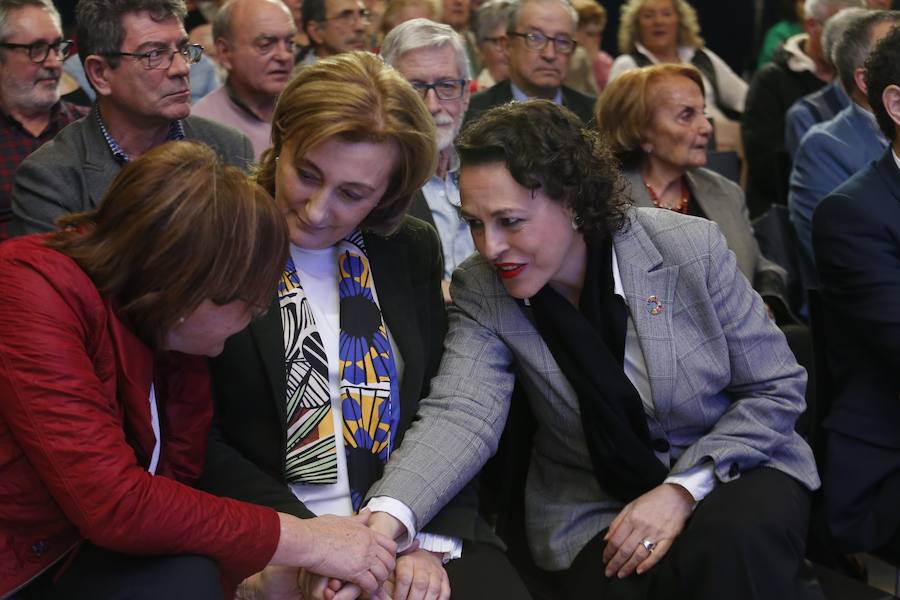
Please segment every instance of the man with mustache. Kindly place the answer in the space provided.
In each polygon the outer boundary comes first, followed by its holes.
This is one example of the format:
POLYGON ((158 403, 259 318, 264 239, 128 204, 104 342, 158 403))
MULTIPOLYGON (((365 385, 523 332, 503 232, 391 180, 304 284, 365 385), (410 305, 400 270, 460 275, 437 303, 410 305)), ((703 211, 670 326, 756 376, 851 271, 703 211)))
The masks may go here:
POLYGON ((365 50, 371 15, 361 0, 303 0, 302 7, 303 28, 309 38, 310 46, 298 59, 298 66, 314 64, 318 59, 349 51, 365 50))
POLYGON ((213 22, 213 35, 220 62, 228 74, 225 84, 217 90, 204 98, 194 107, 193 114, 207 118, 235 128, 250 137, 257 160, 270 145, 271 121, 277 97, 288 82, 294 63, 294 42, 296 31, 291 14, 281 0, 229 0, 218 12, 213 22))
POLYGON ((80 0, 77 9, 79 53, 89 80, 97 95, 96 105, 86 116, 70 125, 20 164, 13 182, 11 236, 53 229, 55 219, 64 214, 92 209, 97 206, 122 165, 168 140, 191 139, 209 144, 227 163, 245 167, 254 155, 249 140, 235 130, 190 114, 189 66, 201 58, 202 47, 191 45, 182 23, 186 11, 183 0, 80 0))
POLYGON ((70 51, 71 41, 62 39, 60 15, 50 0, 1 0, 0 5, 0 240, 7 238, 7 226, 11 216, 9 198, 14 173, 23 159, 52 138, 64 127, 84 115, 85 109, 60 100, 58 85, 63 61, 70 51))
POLYGON ((430 223, 437 229, 441 241, 444 261, 444 274, 443 289, 446 302, 450 303, 449 288, 450 276, 457 265, 474 252, 474 245, 467 226, 459 216, 458 160, 453 145, 462 123, 470 98, 469 84, 470 76, 463 39, 450 26, 419 17, 396 26, 385 38, 381 48, 381 55, 385 62, 399 71, 422 95, 436 125, 439 160, 435 174, 413 199, 409 213, 430 223))
POLYGON ((577 22, 577 13, 568 0, 524 0, 511 12, 504 44, 509 57, 509 79, 473 96, 466 120, 470 120, 489 108, 512 101, 523 101, 534 98, 551 100, 571 110, 586 124, 591 120, 595 99, 562 85, 568 73, 571 56, 576 46, 575 37, 577 22))

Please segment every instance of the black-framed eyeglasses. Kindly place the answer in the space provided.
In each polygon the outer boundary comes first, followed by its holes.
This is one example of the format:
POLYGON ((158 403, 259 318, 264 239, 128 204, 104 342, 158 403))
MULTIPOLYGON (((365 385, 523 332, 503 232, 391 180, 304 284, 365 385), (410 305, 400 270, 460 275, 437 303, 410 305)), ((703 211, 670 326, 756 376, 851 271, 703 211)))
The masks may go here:
POLYGON ((411 82, 411 84, 421 95, 425 99, 430 89, 434 91, 439 100, 455 100, 461 98, 464 94, 467 82, 467 79, 454 79, 450 80, 443 80, 430 84, 422 82, 411 82))
POLYGON ((44 41, 39 41, 28 44, 11 43, 7 42, 0 43, 0 47, 15 49, 26 49, 30 60, 35 63, 43 63, 48 57, 51 50, 55 52, 57 56, 61 61, 68 57, 73 44, 73 40, 58 40, 52 43, 44 41))
POLYGON ((346 9, 334 16, 325 18, 324 21, 338 21, 344 25, 351 25, 359 20, 366 24, 371 21, 371 12, 365 9, 354 10, 352 9, 346 9))
POLYGON ((171 66, 174 60, 175 54, 181 54, 187 64, 190 65, 197 63, 200 59, 203 53, 203 47, 198 44, 188 44, 175 48, 158 48, 139 53, 125 52, 112 52, 104 53, 105 56, 126 56, 131 57, 142 62, 145 69, 157 69, 166 70, 171 66))
POLYGON ((512 32, 507 35, 523 38, 526 48, 536 51, 540 51, 544 49, 551 40, 554 46, 555 51, 561 54, 570 54, 574 51, 577 44, 575 40, 566 36, 550 37, 538 32, 521 33, 517 32, 512 32))

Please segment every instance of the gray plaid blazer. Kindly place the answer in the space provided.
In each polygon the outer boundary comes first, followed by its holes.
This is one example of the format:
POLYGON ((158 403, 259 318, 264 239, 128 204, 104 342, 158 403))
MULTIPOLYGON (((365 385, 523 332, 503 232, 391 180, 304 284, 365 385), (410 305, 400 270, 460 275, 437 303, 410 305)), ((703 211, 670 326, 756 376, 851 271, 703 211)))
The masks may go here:
MULTIPOLYGON (((794 430, 795 419, 803 411, 806 374, 796 362, 780 330, 768 319, 761 300, 739 270, 716 223, 653 208, 637 208, 630 211, 630 227, 613 238, 626 301, 646 362, 655 410, 647 417, 652 440, 665 440, 670 450, 656 454, 675 474, 707 460, 714 461, 716 478, 723 483, 739 477, 742 471, 762 466, 779 469, 813 490, 820 484, 810 448, 794 430), (664 311, 651 315, 648 297, 656 295, 664 311)), ((539 423, 526 485, 526 528, 536 564, 550 570, 566 569, 585 544, 610 523, 622 505, 605 492, 594 476, 582 428, 576 395, 529 318, 506 292, 491 266, 477 254, 462 264, 454 274, 451 291, 454 298, 444 356, 429 397, 419 404, 418 418, 390 462, 384 476, 369 493, 397 498, 413 509, 420 527, 474 475, 495 451, 507 417, 514 380, 518 377, 539 423)))

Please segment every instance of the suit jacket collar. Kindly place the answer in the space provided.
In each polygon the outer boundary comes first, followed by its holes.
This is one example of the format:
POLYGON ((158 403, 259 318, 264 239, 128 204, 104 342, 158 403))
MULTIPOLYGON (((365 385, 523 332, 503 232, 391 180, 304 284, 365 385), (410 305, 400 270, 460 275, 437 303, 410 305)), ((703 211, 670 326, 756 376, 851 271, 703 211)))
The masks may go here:
MULTIPOLYGON (((663 266, 663 257, 641 223, 640 211, 654 211, 660 209, 652 208, 630 210, 630 224, 627 230, 615 234, 613 240, 618 262, 619 272, 627 304, 644 356, 655 407, 655 417, 661 424, 666 422, 672 405, 677 364, 672 323, 679 269, 677 265, 663 266), (650 311, 658 306, 663 310, 654 314, 650 311)), ((652 432, 655 426, 651 418, 650 425, 652 432)))
POLYGON ((875 162, 875 169, 884 181, 887 189, 896 201, 900 202, 900 169, 898 167, 893 155, 892 146, 889 146, 885 153, 879 160, 875 162))
POLYGON ((95 208, 99 205, 109 186, 121 168, 114 158, 97 122, 98 111, 96 104, 81 122, 85 154, 83 167, 88 197, 88 208, 95 208))
MULTIPOLYGON (((400 383, 400 414, 399 431, 404 431, 412 421, 415 406, 424 375, 424 364, 418 359, 424 352, 415 319, 416 311, 414 303, 415 292, 408 276, 409 268, 404 245, 396 239, 390 240, 364 231, 363 235, 372 271, 383 319, 404 362, 402 379, 400 383)), ((282 426, 286 423, 286 378, 283 331, 279 303, 276 296, 265 316, 251 323, 250 332, 258 350, 273 392, 273 397, 282 426)))

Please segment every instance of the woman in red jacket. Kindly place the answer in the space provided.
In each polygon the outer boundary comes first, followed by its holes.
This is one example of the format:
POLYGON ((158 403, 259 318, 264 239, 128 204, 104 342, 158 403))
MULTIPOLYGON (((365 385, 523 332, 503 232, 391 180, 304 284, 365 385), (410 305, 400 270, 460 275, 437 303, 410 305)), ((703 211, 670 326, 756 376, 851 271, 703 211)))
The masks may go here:
POLYGON ((200 473, 212 411, 205 358, 220 353, 226 337, 240 330, 267 305, 288 253, 285 221, 268 195, 236 168, 221 166, 210 148, 186 141, 162 145, 122 169, 99 209, 63 219, 63 231, 11 240, 0 246, 0 598, 24 590, 29 598, 223 598, 244 578, 269 564, 303 568, 326 575, 352 580, 373 592, 393 567, 394 543, 364 527, 365 517, 300 519, 266 508, 206 494, 190 487, 200 473))

